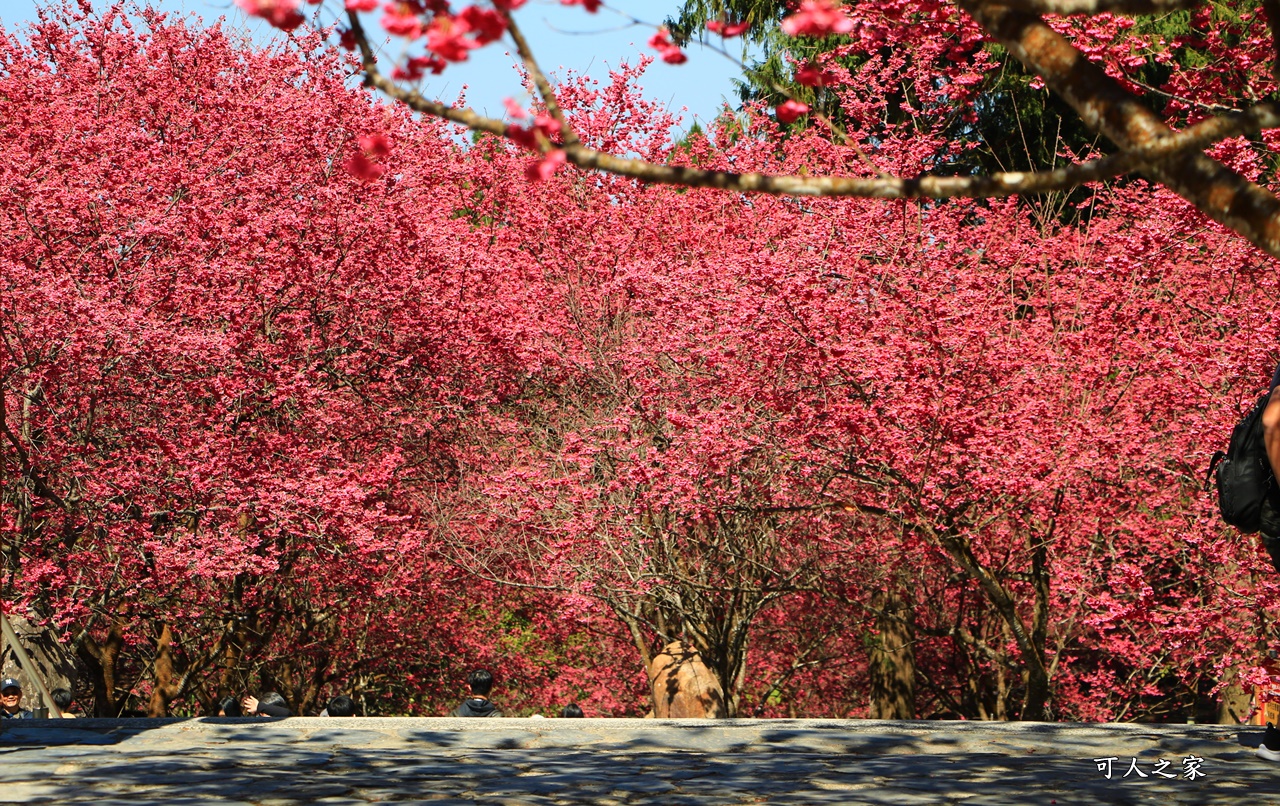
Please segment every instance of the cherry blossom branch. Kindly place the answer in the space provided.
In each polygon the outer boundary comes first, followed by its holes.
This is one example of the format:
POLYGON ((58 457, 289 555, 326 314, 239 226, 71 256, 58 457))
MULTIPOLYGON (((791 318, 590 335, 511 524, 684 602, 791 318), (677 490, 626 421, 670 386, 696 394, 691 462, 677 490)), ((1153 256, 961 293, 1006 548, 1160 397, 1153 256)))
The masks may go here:
POLYGON ((1241 107, 1208 103, 1167 91, 1144 82, 1132 76, 1126 76, 1125 80, 1129 83, 1140 88, 1149 94, 1160 96, 1184 105, 1190 108, 1198 109, 1210 114, 1227 115, 1242 112, 1241 107))
POLYGON ((507 25, 507 30, 515 43, 518 53, 521 57, 550 115, 559 123, 565 145, 575 145, 581 141, 572 129, 559 106, 552 86, 539 66, 526 40, 509 12, 503 12, 507 25))
POLYGON ((357 13, 353 11, 348 13, 352 36, 360 53, 362 68, 365 74, 365 83, 377 89, 393 99, 405 104, 416 111, 465 126, 470 130, 487 132, 501 136, 506 136, 507 125, 504 121, 483 116, 468 108, 459 109, 439 102, 429 100, 416 91, 405 89, 381 74, 377 66, 377 57, 369 43, 357 13))
MULTIPOLYGON (((1264 104, 1233 115, 1211 118, 1177 133, 1133 147, 1124 152, 1050 171, 1022 172, 1001 172, 981 177, 934 177, 869 179, 852 177, 822 177, 716 171, 664 165, 610 155, 582 145, 565 147, 567 156, 574 164, 653 182, 777 194, 813 196, 829 195, 889 198, 944 198, 968 196, 996 196, 1064 190, 1088 182, 1105 180, 1139 168, 1149 162, 1168 159, 1187 151, 1199 150, 1224 139, 1271 128, 1280 128, 1280 106, 1264 104)), ((451 107, 400 87, 379 73, 362 31, 356 31, 356 40, 361 47, 367 79, 375 87, 414 109, 480 131, 506 135, 507 123, 480 115, 471 109, 451 107)))

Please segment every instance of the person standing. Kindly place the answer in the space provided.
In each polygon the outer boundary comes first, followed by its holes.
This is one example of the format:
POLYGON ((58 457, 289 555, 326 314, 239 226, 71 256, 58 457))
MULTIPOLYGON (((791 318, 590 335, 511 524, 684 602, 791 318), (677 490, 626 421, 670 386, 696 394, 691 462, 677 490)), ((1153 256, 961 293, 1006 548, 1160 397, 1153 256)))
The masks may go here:
POLYGON ((73 696, 71 690, 64 688, 56 688, 50 692, 50 696, 56 706, 61 714, 62 718, 76 718, 75 714, 70 713, 73 696))
POLYGON ((1280 468, 1280 366, 1277 366, 1270 383, 1270 396, 1262 412, 1263 442, 1272 471, 1271 494, 1264 499, 1260 513, 1261 527, 1259 531, 1262 542, 1276 570, 1280 572, 1280 503, 1275 488, 1277 474, 1275 469, 1280 468))
POLYGON ((15 678, 5 678, 0 683, 0 719, 30 719, 34 717, 32 711, 21 708, 22 689, 19 681, 15 678))
MULTIPOLYGON (((1264 444, 1273 475, 1273 485, 1280 463, 1280 366, 1277 366, 1272 378, 1270 388, 1270 397, 1263 410, 1262 419, 1264 444)), ((1273 502, 1273 496, 1268 496, 1262 506, 1260 535, 1264 546, 1276 570, 1280 572, 1280 514, 1273 502)), ((1263 739, 1256 752, 1259 757, 1274 762, 1280 762, 1280 730, 1268 722, 1263 739)))
POLYGON ((249 694, 242 698, 240 704, 244 715, 267 717, 290 717, 292 713, 283 697, 279 693, 273 691, 264 693, 259 699, 249 694))
POLYGON ((467 682, 471 695, 452 711, 450 715, 457 717, 502 717, 502 712, 487 698, 493 686, 493 677, 489 671, 481 669, 470 673, 467 678, 467 682))
POLYGON ((231 717, 236 718, 244 716, 243 710, 239 701, 233 697, 225 697, 219 701, 217 717, 231 717))
POLYGON ((330 700, 325 709, 321 712, 320 716, 325 717, 353 717, 356 711, 356 705, 353 699, 345 695, 337 695, 330 700))

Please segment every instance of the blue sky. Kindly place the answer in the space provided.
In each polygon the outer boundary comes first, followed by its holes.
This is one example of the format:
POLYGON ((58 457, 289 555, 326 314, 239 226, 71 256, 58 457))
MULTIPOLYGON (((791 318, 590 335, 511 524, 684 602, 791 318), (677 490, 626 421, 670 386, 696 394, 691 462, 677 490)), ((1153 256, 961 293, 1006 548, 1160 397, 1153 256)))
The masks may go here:
MULTIPOLYGON (((656 25, 680 5, 674 0, 610 0, 609 7, 591 16, 578 7, 562 7, 557 0, 530 0, 515 16, 545 70, 559 75, 570 69, 603 80, 609 69, 624 61, 635 63, 640 54, 657 55, 645 44, 654 31, 653 26, 631 25, 631 16, 656 25)), ((740 75, 740 68, 718 53, 694 44, 687 50, 689 61, 678 68, 658 61, 649 68, 642 83, 645 97, 665 103, 673 112, 688 107, 682 127, 689 127, 692 115, 704 120, 715 116, 724 100, 737 104, 731 79, 740 75)), ((472 53, 467 63, 451 65, 440 77, 429 77, 423 86, 425 93, 451 102, 466 84, 469 105, 501 118, 503 97, 525 100, 507 47, 499 42, 472 53)), ((152 0, 151 4, 165 10, 198 16, 209 24, 224 16, 230 25, 248 29, 262 42, 276 34, 262 21, 247 17, 229 0, 152 0)), ((38 0, 0 0, 0 24, 12 32, 35 17, 38 0)), ((341 7, 341 0, 326 0, 322 10, 323 20, 332 20, 341 7)), ((389 52, 396 53, 400 50, 394 41, 389 52)), ((374 21, 381 13, 364 15, 374 21)), ((736 39, 728 50, 735 52, 736 39)))

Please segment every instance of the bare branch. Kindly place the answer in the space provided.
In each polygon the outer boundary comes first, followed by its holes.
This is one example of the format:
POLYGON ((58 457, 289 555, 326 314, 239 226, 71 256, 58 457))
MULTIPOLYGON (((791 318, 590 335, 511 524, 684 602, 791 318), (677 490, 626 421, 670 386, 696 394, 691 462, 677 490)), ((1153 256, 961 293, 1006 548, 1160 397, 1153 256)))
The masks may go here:
POLYGON ((33 492, 43 498, 52 502, 64 511, 71 512, 71 507, 48 484, 35 466, 18 436, 9 428, 5 415, 4 397, 0 394, 0 431, 10 444, 16 453, 22 468, 23 474, 31 483, 33 492))

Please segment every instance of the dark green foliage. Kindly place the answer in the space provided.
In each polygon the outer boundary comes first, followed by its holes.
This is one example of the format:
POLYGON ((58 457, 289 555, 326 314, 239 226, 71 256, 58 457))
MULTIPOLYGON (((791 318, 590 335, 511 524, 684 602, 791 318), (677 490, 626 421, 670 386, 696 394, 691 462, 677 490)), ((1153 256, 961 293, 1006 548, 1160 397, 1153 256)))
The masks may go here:
MULTIPOLYGON (((841 118, 838 101, 831 93, 798 84, 794 80, 793 58, 803 62, 813 55, 829 51, 848 40, 840 36, 817 39, 807 37, 793 38, 783 33, 778 25, 789 11, 786 3, 779 0, 686 0, 679 14, 665 23, 671 32, 673 41, 682 46, 692 39, 707 39, 706 21, 719 18, 730 22, 750 21, 753 25, 741 38, 741 56, 745 66, 743 80, 734 82, 741 102, 762 102, 772 107, 789 98, 802 102, 836 122, 841 118)), ((845 65, 851 69, 856 68, 863 59, 855 59, 845 65)), ((733 48, 732 39, 725 44, 733 48)))

